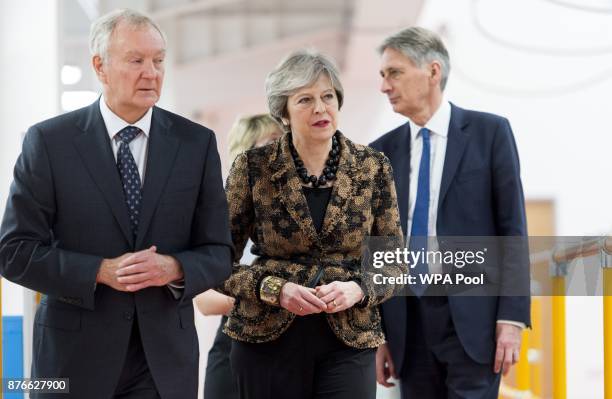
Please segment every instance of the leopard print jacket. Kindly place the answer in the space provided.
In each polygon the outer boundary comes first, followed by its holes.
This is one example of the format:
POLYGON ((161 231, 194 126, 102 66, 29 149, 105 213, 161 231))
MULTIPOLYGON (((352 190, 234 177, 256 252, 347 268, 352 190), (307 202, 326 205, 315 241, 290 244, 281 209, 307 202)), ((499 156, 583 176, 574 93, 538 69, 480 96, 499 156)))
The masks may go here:
MULTIPOLYGON (((290 136, 286 134, 276 141, 266 146, 250 150, 238 156, 231 169, 226 186, 233 243, 235 247, 233 273, 220 290, 236 298, 235 305, 224 328, 225 333, 236 340, 254 343, 268 342, 278 338, 289 326, 296 316, 283 308, 269 305, 259 299, 259 286, 264 277, 274 275, 301 285, 308 285, 319 275, 317 285, 338 281, 357 281, 366 295, 363 303, 343 311, 326 315, 329 325, 338 338, 348 346, 358 348, 375 348, 384 342, 378 305, 395 294, 399 288, 375 286, 371 273, 360 267, 363 238, 370 236, 402 237, 396 193, 390 162, 384 155, 368 147, 353 143, 338 132, 341 152, 337 175, 320 233, 314 227, 289 148, 290 136), (253 243, 252 252, 259 257, 250 265, 239 264, 245 245, 249 237, 253 243)), ((403 267, 391 265, 377 271, 387 276, 398 276, 406 272, 403 267)))

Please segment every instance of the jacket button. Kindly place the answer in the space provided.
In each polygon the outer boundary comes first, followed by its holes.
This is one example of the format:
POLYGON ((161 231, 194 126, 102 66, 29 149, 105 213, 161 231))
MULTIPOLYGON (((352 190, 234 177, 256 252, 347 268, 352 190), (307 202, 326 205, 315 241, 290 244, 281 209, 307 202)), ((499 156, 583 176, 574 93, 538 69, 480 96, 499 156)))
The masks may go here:
POLYGON ((130 321, 133 319, 133 315, 132 312, 128 311, 125 311, 123 314, 124 319, 130 321))

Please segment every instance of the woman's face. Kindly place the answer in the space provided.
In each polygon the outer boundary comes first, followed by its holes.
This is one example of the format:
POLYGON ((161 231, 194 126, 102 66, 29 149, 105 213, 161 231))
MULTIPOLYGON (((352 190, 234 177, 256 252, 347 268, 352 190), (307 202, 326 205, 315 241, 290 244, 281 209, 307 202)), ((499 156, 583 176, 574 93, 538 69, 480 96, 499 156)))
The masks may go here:
POLYGON ((287 104, 288 120, 293 135, 294 143, 299 144, 313 144, 319 142, 328 142, 334 134, 337 128, 338 110, 338 99, 329 77, 326 73, 322 73, 316 81, 310 86, 301 88, 288 98, 287 104))

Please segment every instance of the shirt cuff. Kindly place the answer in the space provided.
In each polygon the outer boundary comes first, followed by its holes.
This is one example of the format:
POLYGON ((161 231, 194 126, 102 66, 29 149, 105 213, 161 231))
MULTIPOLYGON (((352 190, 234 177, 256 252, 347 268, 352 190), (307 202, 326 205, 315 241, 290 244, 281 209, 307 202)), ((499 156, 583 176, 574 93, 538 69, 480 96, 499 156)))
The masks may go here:
POLYGON ((178 280, 168 283, 167 285, 170 287, 180 289, 184 289, 185 285, 185 283, 184 279, 180 279, 182 280, 178 280))
POLYGON ((170 292, 175 300, 179 300, 182 296, 185 287, 184 283, 184 279, 182 279, 167 284, 166 286, 167 288, 170 292))
POLYGON ((512 325, 518 327, 522 330, 526 328, 526 324, 522 322, 506 320, 497 320, 497 323, 503 324, 507 324, 512 325))

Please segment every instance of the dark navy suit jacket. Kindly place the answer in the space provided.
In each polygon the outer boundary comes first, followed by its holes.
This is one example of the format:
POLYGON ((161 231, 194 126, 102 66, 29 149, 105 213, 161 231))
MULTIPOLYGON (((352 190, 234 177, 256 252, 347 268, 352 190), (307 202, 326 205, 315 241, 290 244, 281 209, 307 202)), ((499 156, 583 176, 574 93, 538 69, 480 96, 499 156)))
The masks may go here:
POLYGON ((40 123, 30 128, 24 140, 22 152, 15 166, 14 176, 0 233, 0 272, 7 279, 44 294, 35 316, 32 377, 70 377, 70 395, 58 394, 62 398, 111 398, 121 373, 133 321, 137 319, 145 355, 161 397, 181 399, 196 397, 198 381, 198 343, 194 322, 192 299, 197 294, 220 284, 231 272, 231 239, 229 231, 227 206, 214 134, 208 129, 157 107, 153 109, 139 230, 136 239, 132 234, 122 186, 98 101, 90 106, 40 123), (145 249, 155 244, 159 253, 172 255, 181 263, 185 277, 183 296, 177 300, 166 287, 150 287, 134 293, 120 292, 95 282, 97 272, 103 258, 113 258, 129 252, 145 249))
MULTIPOLYGON (((462 109, 451 104, 451 115, 446 153, 440 190, 436 228, 438 236, 526 236, 527 232, 522 186, 520 179, 519 160, 513 135, 508 120, 496 115, 462 109)), ((507 320, 518 321, 530 326, 530 300, 528 296, 516 297, 450 296, 448 300, 456 332, 467 354, 479 363, 492 363, 494 354, 496 320, 507 320)), ((409 198, 410 144, 410 124, 406 123, 374 141, 370 146, 384 153, 392 163, 402 226, 406 236, 409 198)), ((396 369, 399 374, 404 362, 407 332, 406 297, 396 297, 381 305, 382 309, 383 324, 396 369)), ((518 267, 517 272, 528 273, 528 268, 523 264, 504 267, 518 267)))

